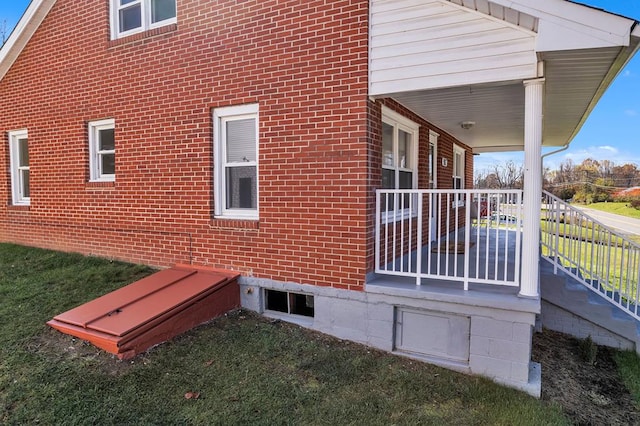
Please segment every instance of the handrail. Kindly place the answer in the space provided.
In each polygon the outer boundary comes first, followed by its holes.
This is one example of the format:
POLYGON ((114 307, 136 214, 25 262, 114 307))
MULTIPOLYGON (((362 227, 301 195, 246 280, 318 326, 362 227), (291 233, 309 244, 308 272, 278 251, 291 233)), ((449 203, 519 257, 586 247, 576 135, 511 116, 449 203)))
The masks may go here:
POLYGON ((547 208, 542 216, 541 237, 542 257, 554 266, 554 274, 560 269, 603 298, 618 306, 624 311, 640 321, 640 245, 608 226, 592 218, 580 210, 570 205, 547 191, 543 191, 543 208, 547 208))

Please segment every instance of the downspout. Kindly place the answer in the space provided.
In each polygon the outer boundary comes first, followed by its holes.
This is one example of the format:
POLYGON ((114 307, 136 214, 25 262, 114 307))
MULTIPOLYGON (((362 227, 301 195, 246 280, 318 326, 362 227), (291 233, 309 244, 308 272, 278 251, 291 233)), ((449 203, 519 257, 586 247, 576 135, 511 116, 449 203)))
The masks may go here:
MULTIPOLYGON (((544 159, 553 155, 561 153, 562 151, 566 151, 569 147, 569 143, 568 142, 562 146, 563 147, 554 151, 548 152, 545 154, 543 154, 540 160, 540 178, 544 183, 544 159)), ((541 189, 544 191, 544 188, 541 189)))
POLYGON ((542 155, 541 157, 543 162, 544 162, 544 159, 549 156, 554 155, 563 151, 567 150, 569 146, 569 143, 568 143, 559 149, 542 155))

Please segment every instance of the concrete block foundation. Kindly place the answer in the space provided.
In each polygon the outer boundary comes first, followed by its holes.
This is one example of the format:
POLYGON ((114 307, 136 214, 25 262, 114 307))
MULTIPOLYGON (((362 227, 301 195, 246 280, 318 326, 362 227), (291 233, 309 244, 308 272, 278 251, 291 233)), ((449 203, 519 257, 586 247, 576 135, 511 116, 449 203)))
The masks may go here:
POLYGON ((362 292, 251 278, 241 277, 240 282, 242 306, 267 316, 292 322, 343 339, 360 343, 386 351, 410 357, 464 373, 480 375, 538 397, 540 393, 540 367, 530 360, 531 342, 536 316, 540 310, 540 300, 518 298, 515 293, 493 292, 488 295, 478 290, 465 291, 453 286, 414 286, 367 285, 366 291, 362 292), (310 317, 264 309, 264 290, 274 290, 314 295, 314 316, 310 317))

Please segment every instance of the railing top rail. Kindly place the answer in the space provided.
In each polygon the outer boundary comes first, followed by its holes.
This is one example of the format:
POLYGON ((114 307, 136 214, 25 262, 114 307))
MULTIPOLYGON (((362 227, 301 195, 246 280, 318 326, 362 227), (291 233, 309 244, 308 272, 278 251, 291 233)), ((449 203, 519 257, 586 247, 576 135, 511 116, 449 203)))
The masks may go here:
POLYGON ((572 206, 568 203, 556 196, 545 190, 543 190, 543 194, 548 197, 557 202, 561 205, 566 209, 588 218, 592 222, 596 224, 600 227, 623 240, 626 243, 640 250, 640 244, 639 244, 623 235, 620 231, 608 226, 586 214, 581 210, 577 208, 572 206))
POLYGON ((376 189, 377 194, 378 193, 412 194, 420 193, 427 194, 432 193, 436 194, 440 193, 453 194, 468 194, 466 193, 475 194, 518 194, 524 191, 520 189, 376 189))

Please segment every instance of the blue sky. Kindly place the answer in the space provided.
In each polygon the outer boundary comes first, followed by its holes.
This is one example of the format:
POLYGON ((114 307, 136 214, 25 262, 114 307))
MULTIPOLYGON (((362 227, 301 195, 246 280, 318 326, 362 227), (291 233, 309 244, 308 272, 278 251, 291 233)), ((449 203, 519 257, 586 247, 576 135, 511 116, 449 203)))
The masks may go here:
MULTIPOLYGON (((625 68, 605 94, 567 151, 548 158, 544 165, 554 168, 562 161, 569 158, 578 164, 588 157, 600 160, 607 159, 613 161, 617 164, 634 163, 640 167, 640 52, 625 68)), ((640 21, 640 0, 581 0, 582 3, 633 18, 640 21)), ((0 0, 0 21, 6 20, 8 29, 13 28, 28 5, 30 0, 0 0)), ((482 170, 493 164, 500 164, 510 160, 521 162, 523 157, 522 153, 490 153, 475 157, 475 170, 482 170)))

